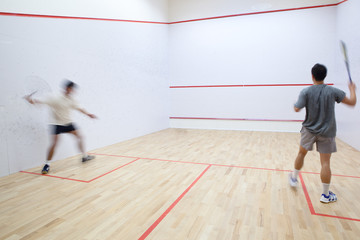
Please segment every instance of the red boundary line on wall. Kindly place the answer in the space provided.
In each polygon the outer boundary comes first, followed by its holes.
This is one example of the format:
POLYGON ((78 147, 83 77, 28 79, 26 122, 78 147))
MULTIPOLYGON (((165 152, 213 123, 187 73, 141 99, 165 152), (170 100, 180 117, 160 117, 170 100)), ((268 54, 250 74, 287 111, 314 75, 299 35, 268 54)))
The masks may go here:
POLYGON ((64 19, 83 20, 89 20, 108 21, 126 22, 135 23, 142 23, 161 24, 169 24, 166 22, 149 21, 133 20, 113 19, 107 18, 101 18, 83 17, 63 16, 50 15, 36 14, 13 13, 9 12, 0 12, 0 15, 6 16, 25 17, 47 18, 64 19))
POLYGON ((5 16, 27 17, 48 18, 64 19, 87 20, 112 21, 138 23, 164 24, 174 24, 191 22, 209 20, 219 19, 223 18, 236 17, 263 14, 281 12, 289 11, 302 10, 318 8, 329 7, 337 6, 349 0, 343 0, 343 1, 333 4, 320 5, 304 7, 294 8, 282 9, 266 11, 253 12, 238 14, 220 16, 204 18, 185 20, 182 21, 166 22, 150 21, 132 20, 115 19, 105 18, 80 17, 64 16, 37 14, 14 13, 8 12, 0 12, 0 15, 5 16))
POLYGON ((225 120, 242 121, 261 121, 278 122, 301 122, 304 120, 290 120, 272 119, 257 119, 239 118, 214 118, 196 117, 169 117, 169 119, 173 119, 190 120, 225 120))
POLYGON ((187 20, 171 22, 169 24, 185 23, 190 22, 208 20, 210 20, 223 18, 236 17, 244 16, 262 14, 272 13, 281 12, 291 11, 300 10, 304 10, 317 8, 330 7, 337 6, 347 1, 348 0, 344 0, 338 3, 322 5, 313 6, 294 8, 282 9, 265 11, 253 12, 238 14, 228 15, 213 17, 203 18, 187 20))
MULTIPOLYGON (((170 86, 170 88, 220 88, 241 87, 282 87, 287 86, 285 87, 302 86, 310 86, 314 84, 250 84, 248 85, 203 85, 185 86, 170 86)), ((334 85, 334 83, 329 83, 326 85, 334 85)))

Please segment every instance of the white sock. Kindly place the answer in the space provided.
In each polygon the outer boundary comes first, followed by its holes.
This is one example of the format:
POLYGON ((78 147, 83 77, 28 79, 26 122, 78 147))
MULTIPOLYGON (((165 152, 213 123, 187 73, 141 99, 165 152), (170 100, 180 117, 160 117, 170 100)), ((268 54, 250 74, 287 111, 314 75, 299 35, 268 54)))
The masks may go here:
POLYGON ((87 153, 83 153, 83 158, 87 158, 88 157, 87 153))
POLYGON ((298 179, 299 173, 300 170, 294 169, 294 172, 293 170, 292 176, 294 179, 298 179))
POLYGON ((46 164, 50 166, 50 160, 46 160, 46 164))
POLYGON ((330 184, 323 183, 323 195, 324 193, 327 197, 329 194, 329 190, 330 184))

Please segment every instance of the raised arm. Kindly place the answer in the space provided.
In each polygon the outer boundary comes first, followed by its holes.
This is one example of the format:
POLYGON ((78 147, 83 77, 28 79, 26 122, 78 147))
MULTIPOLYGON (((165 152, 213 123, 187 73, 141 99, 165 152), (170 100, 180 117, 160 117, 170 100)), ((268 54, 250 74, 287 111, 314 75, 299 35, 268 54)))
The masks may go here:
POLYGON ((42 101, 35 99, 32 98, 31 95, 28 95, 23 98, 26 100, 31 104, 44 104, 42 101))
POLYGON ((342 99, 342 103, 352 106, 355 106, 357 101, 356 94, 356 85, 353 83, 349 83, 350 96, 349 98, 345 96, 343 100, 342 99))
POLYGON ((97 118, 94 114, 88 113, 85 109, 81 108, 76 109, 85 115, 87 115, 89 117, 94 119, 97 118))

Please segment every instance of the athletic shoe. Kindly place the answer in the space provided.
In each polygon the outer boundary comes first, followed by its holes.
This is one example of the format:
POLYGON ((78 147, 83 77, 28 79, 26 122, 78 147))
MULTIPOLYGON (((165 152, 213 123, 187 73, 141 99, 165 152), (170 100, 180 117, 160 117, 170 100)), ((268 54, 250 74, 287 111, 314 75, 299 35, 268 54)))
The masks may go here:
POLYGON ((288 175, 288 177, 289 183, 291 187, 297 187, 298 183, 297 179, 296 179, 292 177, 292 173, 291 171, 288 175))
POLYGON ((321 195, 320 202, 324 203, 328 203, 335 202, 337 201, 337 197, 336 194, 332 193, 334 192, 329 191, 329 195, 327 196, 324 194, 321 195))
POLYGON ((50 170, 50 166, 47 164, 45 164, 42 170, 42 174, 48 174, 49 170, 50 170))
POLYGON ((95 156, 89 155, 87 157, 83 157, 82 160, 82 162, 86 162, 91 160, 95 158, 95 156))

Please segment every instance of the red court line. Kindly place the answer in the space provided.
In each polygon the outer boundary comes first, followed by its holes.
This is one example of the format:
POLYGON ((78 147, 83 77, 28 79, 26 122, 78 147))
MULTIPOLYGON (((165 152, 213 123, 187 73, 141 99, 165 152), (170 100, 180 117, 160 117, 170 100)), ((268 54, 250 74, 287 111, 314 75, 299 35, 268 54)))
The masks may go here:
POLYGON ((87 183, 89 182, 85 180, 81 180, 72 178, 61 177, 53 175, 45 174, 35 173, 33 172, 21 171, 19 172, 24 173, 36 175, 48 177, 57 178, 65 180, 68 180, 87 183))
POLYGON ((360 222, 360 219, 351 218, 339 216, 331 215, 316 213, 313 215, 320 216, 334 218, 341 219, 345 220, 358 221, 360 222))
POLYGON ((229 15, 219 16, 214 17, 202 18, 196 19, 186 20, 171 22, 168 24, 172 24, 185 23, 198 21, 211 20, 225 18, 236 17, 247 16, 251 15, 264 14, 273 13, 290 11, 303 10, 318 8, 329 7, 337 6, 347 1, 348 0, 342 0, 344 1, 338 3, 332 4, 320 5, 303 7, 295 8, 282 9, 265 11, 254 12, 250 12, 246 13, 229 15))
MULTIPOLYGON (((132 156, 128 156, 112 154, 113 155, 107 154, 103 154, 99 153, 91 152, 92 155, 109 156, 115 157, 132 158, 140 160, 162 161, 168 162, 179 163, 189 164, 200 165, 211 165, 215 167, 230 167, 239 168, 250 169, 259 170, 276 171, 280 171, 289 172, 292 170, 280 169, 265 168, 248 166, 230 165, 213 163, 193 162, 186 161, 172 160, 165 159, 149 158, 142 157, 136 156, 137 157, 132 156)), ((359 176, 340 175, 336 174, 332 174, 332 176, 342 177, 355 178, 360 178, 359 176)), ((318 172, 305 172, 301 171, 301 173, 306 174, 321 174, 318 172)))
MULTIPOLYGON (((242 168, 249 169, 262 170, 277 171, 281 171, 290 172, 290 170, 275 169, 267 168, 252 167, 246 166, 227 165, 211 163, 193 162, 184 161, 170 160, 163 159, 149 158, 138 157, 134 157, 119 155, 109 155, 115 157, 135 158, 142 160, 159 161, 178 163, 190 164, 199 165, 204 165, 208 166, 209 165, 217 167, 227 167, 242 168)), ((90 154, 95 155, 99 155, 108 156, 105 154, 95 153, 93 152, 90 154)))
POLYGON ((17 13, 5 12, 0 12, 0 15, 6 16, 29 17, 48 18, 65 19, 88 20, 112 21, 125 22, 140 23, 163 24, 174 24, 191 22, 208 20, 212 20, 224 18, 236 17, 263 14, 291 11, 311 9, 317 8, 330 7, 337 6, 347 1, 348 0, 344 0, 338 3, 322 5, 309 6, 305 7, 293 8, 274 10, 267 11, 251 12, 238 14, 219 16, 204 18, 186 20, 170 22, 147 21, 135 20, 125 20, 121 19, 101 18, 83 17, 61 16, 54 15, 34 14, 17 13))
MULTIPOLYGON (((71 178, 56 176, 55 175, 43 174, 31 172, 25 171, 20 171, 21 173, 25 173, 30 174, 42 176, 56 178, 66 180, 81 182, 85 183, 89 183, 100 178, 113 172, 119 169, 131 164, 140 159, 141 158, 136 158, 136 159, 130 162, 120 166, 112 170, 94 178, 90 180, 83 180, 71 178)), ((132 157, 127 157, 130 158, 134 158, 132 157)))
POLYGON ((203 163, 189 162, 185 161, 169 160, 159 159, 151 158, 135 157, 126 156, 118 155, 110 155, 98 153, 90 153, 94 155, 110 156, 117 157, 134 158, 145 160, 163 161, 167 162, 182 163, 188 164, 201 165, 209 165, 209 163, 203 163))
POLYGON ((265 168, 255 167, 243 166, 229 165, 215 164, 211 164, 212 166, 221 167, 239 168, 247 169, 258 170, 260 170, 274 171, 285 172, 291 172, 291 170, 277 169, 265 168))
POLYGON ((63 16, 52 15, 34 14, 15 13, 7 12, 0 12, 0 15, 7 16, 26 17, 46 18, 65 19, 84 20, 89 20, 108 21, 126 22, 137 23, 142 23, 161 24, 169 24, 166 22, 149 21, 133 20, 113 19, 107 18, 101 18, 83 17, 63 16))
POLYGON ((178 203, 190 190, 199 180, 208 170, 211 166, 210 163, 205 170, 201 173, 189 187, 180 195, 160 217, 145 231, 139 239, 140 240, 142 240, 146 238, 159 224, 169 213, 178 203))
MULTIPOLYGON (((193 85, 185 86, 187 85, 181 86, 170 86, 170 88, 178 89, 181 88, 223 88, 242 87, 291 87, 306 86, 310 86, 314 84, 247 84, 245 85, 193 85)), ((334 83, 329 83, 326 85, 334 85, 334 83)))
POLYGON ((137 161, 138 160, 139 160, 139 158, 130 162, 119 167, 108 172, 103 174, 88 181, 89 183, 104 176, 109 174, 117 170, 133 163, 137 161))
POLYGON ((302 175, 301 171, 299 174, 299 178, 301 182, 304 194, 305 194, 306 200, 308 204, 309 208, 310 211, 313 216, 315 214, 315 210, 314 209, 309 195, 304 181, 302 175))
POLYGON ((317 213, 315 211, 312 203, 308 192, 304 181, 302 176, 303 175, 301 174, 305 172, 301 172, 300 174, 299 172, 299 177, 301 182, 304 193, 309 207, 309 209, 312 215, 320 216, 325 217, 341 219, 345 220, 358 221, 360 222, 360 219, 345 217, 333 215, 317 213))
MULTIPOLYGON (((340 177, 353 178, 360 178, 360 176, 352 176, 346 175, 332 174, 332 176, 340 177)), ((315 172, 304 172, 302 171, 303 174, 318 174, 318 175, 321 173, 315 172)))
POLYGON ((240 118, 216 118, 198 117, 169 117, 169 119, 174 119, 191 120, 225 120, 242 121, 260 121, 285 122, 301 122, 304 120, 292 120, 274 119, 258 119, 240 118))

